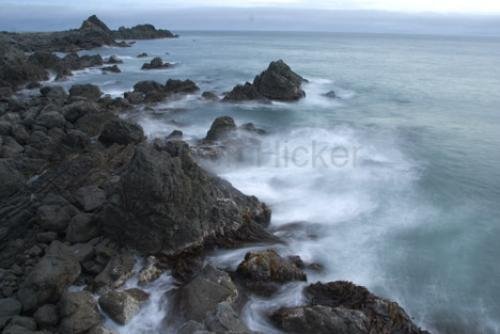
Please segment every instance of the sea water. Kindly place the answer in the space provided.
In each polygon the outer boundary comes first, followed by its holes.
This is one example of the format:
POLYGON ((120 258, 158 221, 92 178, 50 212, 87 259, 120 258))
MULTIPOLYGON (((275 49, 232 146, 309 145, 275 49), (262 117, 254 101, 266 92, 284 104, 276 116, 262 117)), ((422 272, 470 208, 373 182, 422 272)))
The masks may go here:
MULTIPOLYGON (((225 160, 204 165, 245 193, 256 195, 273 209, 271 229, 288 241, 287 245, 278 247, 281 253, 299 255, 306 261, 324 265, 322 273, 309 272, 309 281, 350 280, 401 304, 418 325, 437 333, 499 333, 500 327, 500 40, 488 38, 316 33, 181 32, 178 39, 139 41, 130 48, 103 48, 86 52, 123 58, 122 73, 102 75, 99 69, 83 70, 63 84, 68 87, 75 83, 96 83, 108 94, 119 96, 140 80, 192 79, 204 90, 211 90, 221 95, 239 83, 250 81, 273 60, 282 59, 310 82, 304 86, 307 97, 297 103, 247 104, 235 105, 202 101, 197 94, 157 105, 154 111, 137 111, 132 115, 144 128, 149 137, 164 136, 176 128, 182 130, 187 140, 194 141, 204 136, 214 118, 229 114, 239 123, 251 122, 268 132, 254 152, 237 161, 225 160), (176 64, 174 68, 142 72, 141 65, 154 56, 176 64), (337 93, 336 100, 322 95, 332 90, 337 93), (149 58, 135 58, 140 52, 148 52, 149 58)), ((287 285, 274 299, 252 299, 243 310, 243 318, 252 329, 271 333, 270 325, 262 314, 272 307, 301 304, 300 285, 287 285)), ((210 260, 224 267, 234 268, 248 249, 215 253, 210 260)), ((149 318, 144 334, 156 325, 149 318)), ((134 332, 140 332, 138 324, 134 321, 134 332)))

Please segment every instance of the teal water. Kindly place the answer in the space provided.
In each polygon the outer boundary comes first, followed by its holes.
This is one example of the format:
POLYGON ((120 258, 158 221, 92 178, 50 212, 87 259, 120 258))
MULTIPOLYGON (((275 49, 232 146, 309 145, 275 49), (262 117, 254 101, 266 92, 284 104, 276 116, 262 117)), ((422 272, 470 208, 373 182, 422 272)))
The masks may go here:
MULTIPOLYGON (((271 132, 262 142, 267 157, 257 165, 254 160, 234 163, 228 161, 207 165, 242 191, 258 196, 273 207, 273 228, 278 229, 292 222, 302 222, 302 231, 285 235, 290 243, 281 251, 301 255, 304 259, 323 263, 325 273, 310 275, 310 280, 350 280, 368 287, 380 295, 397 300, 421 326, 438 333, 500 333, 500 66, 500 39, 481 38, 299 33, 263 33, 185 32, 176 40, 142 41, 127 49, 104 48, 90 53, 116 54, 126 60, 120 75, 103 75, 97 70, 82 71, 65 85, 81 82, 99 83, 105 92, 118 95, 140 80, 152 79, 164 82, 169 78, 192 79, 204 90, 212 90, 222 94, 236 84, 249 80, 266 68, 270 61, 282 58, 297 72, 311 81, 305 87, 307 98, 297 103, 225 105, 200 101, 197 95, 159 105, 154 112, 139 112, 134 114, 150 136, 162 136, 179 127, 192 140, 203 137, 214 117, 231 114, 238 123, 251 121, 271 132), (282 147, 311 149, 317 143, 331 147, 344 147, 351 156, 345 166, 283 163, 290 159, 275 147, 278 142, 282 147), (134 57, 142 51, 177 63, 173 69, 147 72, 139 70, 144 60, 134 57), (341 99, 331 100, 320 95, 334 89, 341 99), (304 233, 316 235, 313 239, 304 237, 304 233)), ((259 309, 291 301, 283 296, 273 301, 254 301, 256 308, 249 307, 245 318, 252 328, 261 330, 269 325, 257 315, 259 309)), ((297 294, 292 287, 288 295, 297 294)))

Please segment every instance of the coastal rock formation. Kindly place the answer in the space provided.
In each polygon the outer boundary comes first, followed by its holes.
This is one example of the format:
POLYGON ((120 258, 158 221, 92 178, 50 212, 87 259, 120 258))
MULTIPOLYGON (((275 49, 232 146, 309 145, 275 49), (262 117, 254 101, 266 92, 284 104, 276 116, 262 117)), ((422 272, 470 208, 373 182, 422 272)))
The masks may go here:
POLYGON ((198 86, 192 81, 188 79, 186 80, 176 80, 170 79, 163 85, 155 81, 148 80, 139 82, 134 85, 134 91, 124 93, 124 98, 132 104, 149 103, 154 103, 162 101, 173 95, 179 94, 178 95, 194 93, 199 90, 198 86))
POLYGON ((415 325, 404 311, 397 303, 386 300, 372 294, 365 288, 348 282, 339 281, 324 284, 320 283, 312 284, 305 289, 305 295, 308 301, 306 306, 280 309, 272 314, 271 319, 280 329, 288 333, 333 333, 392 333, 423 334, 428 332, 422 330, 415 325))
POLYGON ((269 68, 254 78, 253 83, 246 83, 243 85, 238 85, 230 92, 225 96, 223 101, 230 102, 236 102, 252 100, 265 100, 292 101, 298 100, 304 97, 306 93, 301 89, 301 85, 308 80, 306 80, 291 70, 289 66, 281 60, 270 62, 269 68))
POLYGON ((118 39, 149 39, 170 38, 178 37, 168 30, 156 29, 153 25, 149 24, 142 24, 129 28, 121 26, 116 32, 115 30, 112 34, 113 38, 118 39))
POLYGON ((143 64, 142 69, 145 70, 159 69, 168 68, 172 66, 170 63, 164 63, 162 59, 159 57, 155 57, 148 63, 143 64))

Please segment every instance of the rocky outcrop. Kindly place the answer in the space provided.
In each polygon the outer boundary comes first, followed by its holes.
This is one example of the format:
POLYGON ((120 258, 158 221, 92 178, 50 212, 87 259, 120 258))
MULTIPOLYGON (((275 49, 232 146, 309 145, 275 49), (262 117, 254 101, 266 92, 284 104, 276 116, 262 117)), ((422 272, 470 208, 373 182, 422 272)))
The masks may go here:
POLYGON ((269 68, 254 78, 253 83, 246 83, 243 85, 238 85, 224 97, 223 101, 230 102, 237 102, 253 100, 258 100, 263 101, 267 100, 290 101, 295 101, 305 97, 305 92, 301 89, 301 85, 308 80, 306 80, 291 70, 289 66, 281 60, 270 62, 269 68))
POLYGON ((164 63, 162 59, 159 57, 155 57, 148 63, 143 64, 142 69, 142 70, 146 70, 161 69, 168 68, 172 66, 170 63, 164 63))
POLYGON ((146 302, 149 297, 145 292, 137 289, 130 289, 123 291, 112 291, 107 293, 99 298, 99 304, 101 308, 111 319, 119 324, 124 325, 130 322, 135 315, 139 312, 142 304, 146 302))
POLYGON ((72 86, 69 91, 70 97, 82 97, 88 100, 92 101, 96 101, 101 97, 102 93, 99 87, 95 85, 89 84, 78 84, 72 86))
POLYGON ((339 281, 324 284, 320 283, 312 284, 305 289, 305 294, 308 304, 300 307, 283 308, 273 313, 271 320, 282 330, 289 333, 304 333, 308 332, 321 333, 393 333, 420 334, 427 333, 416 326, 398 304, 376 296, 369 292, 366 288, 348 282, 339 281))
POLYGON ((199 90, 198 86, 192 81, 188 79, 186 80, 176 80, 170 79, 163 85, 155 81, 148 80, 139 82, 134 85, 134 90, 131 92, 126 92, 124 96, 131 104, 152 103, 160 102, 170 97, 178 95, 190 94, 199 90))
POLYGON ((129 28, 125 27, 121 27, 116 31, 113 32, 112 36, 116 39, 150 39, 169 38, 178 37, 168 30, 156 29, 152 24, 142 24, 129 28))
POLYGON ((292 281, 307 281, 306 273, 298 266, 294 258, 287 258, 281 257, 275 250, 267 250, 259 252, 250 252, 246 254, 244 261, 240 263, 236 272, 246 287, 257 294, 265 295, 269 295, 277 291, 280 285, 292 281))
POLYGON ((223 139, 226 136, 237 129, 236 125, 234 121, 231 117, 227 116, 222 116, 215 119, 206 135, 205 140, 208 141, 215 141, 223 139))
POLYGON ((100 136, 99 137, 99 141, 108 146, 114 144, 125 145, 133 143, 139 143, 145 139, 143 131, 141 127, 136 124, 125 121, 120 119, 115 119, 117 120, 112 120, 105 124, 100 136))

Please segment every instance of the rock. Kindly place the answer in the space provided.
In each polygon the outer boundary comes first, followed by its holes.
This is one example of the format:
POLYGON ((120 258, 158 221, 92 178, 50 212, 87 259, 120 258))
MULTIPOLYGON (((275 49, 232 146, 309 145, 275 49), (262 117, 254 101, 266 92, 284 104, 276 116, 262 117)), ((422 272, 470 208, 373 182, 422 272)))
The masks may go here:
POLYGON ((369 320, 362 312, 343 308, 333 308, 317 305, 319 306, 289 308, 287 309, 281 309, 274 313, 271 318, 274 324, 280 329, 288 333, 298 333, 296 334, 309 333, 328 334, 332 333, 345 334, 365 334, 370 333, 369 328, 369 320))
POLYGON ((281 284, 293 281, 307 281, 306 273, 297 266, 295 262, 287 258, 283 258, 275 250, 268 250, 264 251, 247 253, 244 260, 239 265, 236 272, 245 281, 245 285, 251 290, 265 295, 276 291, 279 287, 271 283, 276 283, 281 284))
POLYGON ((111 33, 111 31, 106 25, 106 24, 101 21, 96 15, 92 15, 83 22, 80 28, 80 30, 84 30, 99 31, 106 33, 111 33))
POLYGON ((141 52, 138 56, 137 54, 137 58, 143 58, 148 57, 148 54, 144 52, 142 54, 141 52))
POLYGON ((171 67, 172 65, 168 63, 164 63, 162 59, 159 57, 155 57, 148 63, 143 64, 142 69, 144 70, 159 69, 171 67))
POLYGON ((177 331, 177 334, 211 334, 211 333, 207 331, 205 326, 202 324, 198 322, 190 320, 181 325, 177 331))
POLYGON ((55 69, 59 66, 60 60, 58 56, 50 52, 46 52, 42 51, 43 52, 35 52, 31 55, 28 57, 28 61, 34 64, 36 64, 46 69, 55 69))
POLYGON ((90 114, 94 114, 99 112, 99 106, 94 103, 86 101, 78 101, 67 105, 62 108, 61 112, 64 116, 68 122, 75 123, 79 119, 85 115, 90 114))
POLYGON ((99 304, 101 308, 111 319, 119 324, 124 325, 128 323, 139 313, 141 306, 145 301, 143 298, 137 298, 137 293, 131 293, 127 291, 111 291, 99 298, 99 304))
POLYGON ((103 73, 121 73, 121 72, 120 68, 116 65, 112 65, 114 66, 110 66, 104 67, 102 69, 103 73))
POLYGON ((206 135, 205 140, 208 141, 216 141, 222 139, 230 133, 236 130, 236 125, 234 121, 231 117, 227 116, 223 116, 215 119, 206 135))
POLYGON ((307 82, 306 80, 291 70, 291 68, 281 60, 270 62, 269 68, 256 77, 252 84, 248 83, 236 86, 232 91, 225 96, 224 101, 230 101, 234 102, 252 100, 261 100, 265 99, 283 101, 294 101, 299 99, 305 97, 305 93, 301 88, 302 83, 307 82))
POLYGON ((126 92, 124 93, 124 97, 129 103, 134 104, 139 104, 144 102, 144 98, 145 98, 144 94, 137 92, 133 91, 135 92, 126 92))
POLYGON ((66 234, 66 240, 72 243, 77 243, 86 242, 94 238, 98 235, 98 228, 93 220, 92 215, 90 214, 79 213, 72 218, 67 229, 66 234))
POLYGON ((54 241, 47 250, 45 256, 37 263, 33 269, 27 276, 22 284, 18 293, 18 298, 22 303, 24 311, 29 311, 35 309, 43 304, 57 301, 66 287, 75 282, 80 274, 81 270, 79 263, 71 253, 71 249, 58 241, 54 241))
POLYGON ((207 173, 198 166, 189 155, 189 147, 183 141, 167 141, 164 147, 157 147, 144 143, 136 146, 131 161, 122 170, 119 182, 115 184, 108 195, 116 199, 113 203, 109 202, 99 212, 99 223, 104 234, 120 244, 148 254, 155 254, 162 252, 166 255, 174 255, 193 247, 207 243, 215 243, 246 239, 246 233, 239 234, 244 226, 265 225, 269 222, 270 210, 255 198, 243 195, 228 183, 207 173))
POLYGON ((215 268, 208 264, 192 281, 179 289, 176 296, 176 303, 178 306, 177 310, 183 315, 186 320, 192 320, 200 322, 204 320, 208 313, 216 311, 219 303, 226 302, 232 303, 236 299, 238 292, 234 284, 228 274, 215 268))
POLYGON ((238 85, 234 87, 231 91, 224 96, 223 102, 235 102, 250 101, 254 100, 263 102, 267 102, 267 100, 251 83, 247 82, 243 85, 238 85))
POLYGON ((56 306, 51 304, 47 304, 40 307, 34 314, 34 318, 36 322, 40 328, 48 328, 53 327, 57 325, 59 321, 58 311, 56 306))
POLYGON ((146 259, 146 263, 142 270, 139 273, 138 284, 142 286, 152 282, 159 278, 162 272, 157 266, 158 261, 154 256, 150 256, 146 259))
POLYGON ((115 55, 113 55, 109 57, 105 62, 105 63, 110 64, 121 64, 124 62, 115 55))
POLYGON ((60 333, 76 334, 83 333, 100 324, 101 319, 97 305, 92 294, 86 291, 81 291, 79 292, 69 292, 64 294, 58 306, 60 315, 62 319, 59 329, 60 333))
POLYGON ((28 317, 20 316, 13 316, 10 320, 7 326, 2 333, 19 334, 35 334, 36 327, 36 323, 34 319, 28 317))
POLYGON ((106 199, 106 195, 104 191, 98 187, 94 185, 85 186, 78 189, 75 194, 75 198, 78 203, 83 210, 87 212, 93 211, 98 208, 102 206, 106 199))
POLYGON ((134 92, 138 92, 146 95, 151 93, 154 92, 164 92, 165 88, 163 85, 155 81, 149 80, 145 81, 141 81, 136 83, 133 88, 134 88, 134 92))
POLYGON ((72 149, 78 150, 82 150, 89 146, 91 142, 89 136, 85 133, 79 130, 68 130, 65 136, 63 137, 62 142, 63 144, 72 149))
POLYGON ((37 89, 41 88, 41 86, 40 82, 34 81, 35 82, 31 82, 27 84, 25 88, 29 90, 37 89))
POLYGON ((55 232, 50 231, 46 232, 42 232, 37 234, 36 237, 37 241, 46 244, 48 244, 57 239, 57 233, 55 232))
POLYGON ((108 329, 102 326, 99 325, 94 327, 87 332, 87 334, 115 334, 115 333, 108 329))
POLYGON ((176 37, 174 34, 167 30, 157 29, 151 24, 140 24, 142 25, 137 25, 131 28, 121 27, 117 31, 113 32, 113 37, 117 39, 147 39, 168 38, 172 38, 176 37))
POLYGON ((97 288, 104 287, 110 287, 114 289, 121 287, 126 281, 126 280, 132 276, 135 263, 135 259, 132 255, 125 253, 114 256, 110 261, 109 261, 105 268, 100 274, 96 276, 94 280, 94 284, 97 288))
POLYGON ((183 132, 179 130, 173 130, 166 138, 166 140, 181 140, 183 137, 183 132))
POLYGON ((38 212, 37 210, 38 223, 44 230, 60 232, 65 230, 73 216, 74 216, 76 212, 75 208, 69 205, 64 206, 56 205, 44 205, 39 207, 38 212))
POLYGON ((99 87, 95 85, 89 84, 78 84, 72 86, 69 91, 70 95, 70 97, 83 97, 87 99, 92 101, 96 101, 101 97, 102 93, 99 87))
POLYGON ((22 306, 20 302, 17 299, 13 298, 4 298, 0 299, 0 319, 15 316, 20 314, 21 312, 22 306))
POLYGON ((72 254, 78 262, 83 263, 90 260, 94 257, 95 253, 94 246, 91 240, 90 242, 86 243, 77 243, 70 247, 72 254))
POLYGON ((335 91, 331 90, 333 91, 326 92, 328 93, 326 93, 322 95, 329 98, 336 99, 338 97, 335 91))
POLYGON ((40 92, 43 97, 51 101, 55 101, 59 104, 61 104, 67 99, 68 95, 62 86, 45 86, 40 89, 40 92))
POLYGON ((231 305, 227 302, 223 302, 218 304, 214 312, 206 318, 205 323, 208 329, 216 333, 250 333, 250 331, 242 321, 241 321, 231 305))
POLYGON ((78 120, 75 124, 76 129, 82 131, 91 137, 98 136, 103 131, 104 127, 108 122, 118 120, 118 117, 113 112, 107 111, 101 111, 96 113, 88 113, 84 115, 80 118, 78 120))
POLYGON ((36 119, 36 124, 40 126, 42 126, 48 129, 57 128, 63 128, 66 122, 66 121, 62 114, 56 111, 51 111, 49 112, 41 113, 36 119))
POLYGON ((215 93, 211 91, 206 91, 201 94, 202 98, 209 101, 218 101, 219 99, 218 95, 215 93))
POLYGON ((192 93, 198 91, 199 87, 192 81, 188 79, 189 80, 178 80, 170 79, 166 82, 165 87, 165 91, 170 94, 188 93, 192 93))
POLYGON ((133 143, 138 143, 144 140, 144 134, 142 129, 138 124, 130 123, 120 119, 116 120, 112 120, 105 124, 100 136, 99 137, 99 141, 104 144, 108 146, 113 144, 126 145, 133 143))
POLYGON ((10 161, 4 159, 0 159, 0 184, 3 184, 0 188, 0 199, 6 198, 12 196, 12 195, 21 191, 26 187, 25 183, 26 181, 23 175, 16 169, 10 161))

